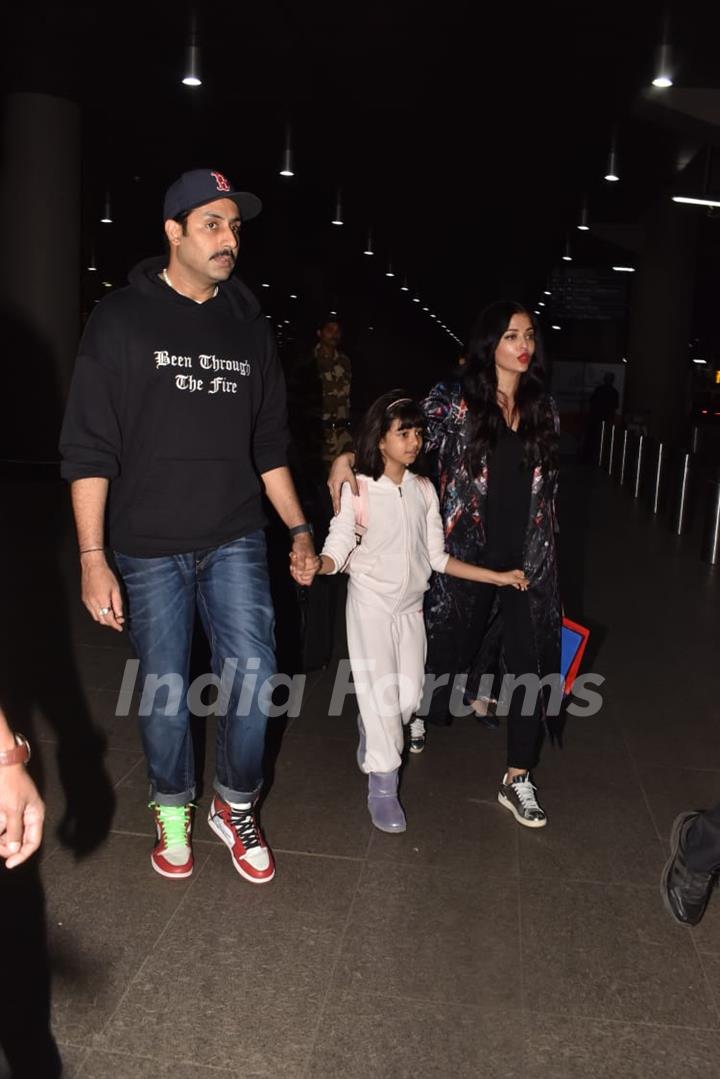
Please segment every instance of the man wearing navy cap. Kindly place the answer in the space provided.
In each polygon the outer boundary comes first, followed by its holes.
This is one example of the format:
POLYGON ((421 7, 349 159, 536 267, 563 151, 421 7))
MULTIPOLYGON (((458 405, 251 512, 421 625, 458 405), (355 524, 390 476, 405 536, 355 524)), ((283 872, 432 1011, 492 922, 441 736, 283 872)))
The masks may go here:
POLYGON ((272 334, 254 296, 233 274, 242 226, 263 208, 256 195, 237 190, 221 172, 203 169, 186 173, 168 189, 163 207, 168 256, 145 260, 130 273, 129 286, 107 297, 94 311, 83 334, 61 435, 62 474, 70 483, 79 544, 83 602, 97 623, 120 632, 126 622, 140 662, 143 690, 139 714, 157 836, 151 856, 152 868, 167 878, 186 878, 193 870, 191 835, 195 774, 189 725, 188 678, 193 627, 197 612, 209 641, 218 688, 215 793, 207 822, 230 849, 235 870, 252 883, 265 883, 274 877, 274 861, 252 809, 260 790, 269 691, 275 671, 273 610, 270 596, 261 494, 263 490, 291 533, 293 561, 313 557, 313 541, 288 472, 285 389, 272 334), (118 581, 105 558, 110 547, 127 592, 127 614, 118 581))

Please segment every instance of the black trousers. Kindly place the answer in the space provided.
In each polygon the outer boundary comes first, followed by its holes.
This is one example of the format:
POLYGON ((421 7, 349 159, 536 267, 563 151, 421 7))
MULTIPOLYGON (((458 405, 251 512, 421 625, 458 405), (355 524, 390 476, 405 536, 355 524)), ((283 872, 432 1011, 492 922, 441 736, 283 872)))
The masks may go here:
POLYGON ((688 833, 686 841, 686 861, 688 866, 693 872, 712 873, 720 869, 720 803, 714 807, 699 814, 688 833))
MULTIPOLYGON (((503 626, 502 649, 507 673, 518 677, 524 674, 537 674, 537 656, 527 593, 508 587, 499 588, 448 577, 446 584, 450 600, 437 624, 429 628, 427 672, 438 677, 449 673, 449 685, 438 686, 432 697, 427 717, 429 722, 441 725, 449 722, 450 697, 454 680, 458 674, 469 672, 468 688, 475 692, 479 673, 473 669, 490 614, 495 593, 499 591, 503 626)), ((522 715, 525 692, 520 687, 513 693, 509 707, 507 729, 507 767, 529 769, 537 764, 542 738, 541 706, 538 699, 531 715, 522 715)))

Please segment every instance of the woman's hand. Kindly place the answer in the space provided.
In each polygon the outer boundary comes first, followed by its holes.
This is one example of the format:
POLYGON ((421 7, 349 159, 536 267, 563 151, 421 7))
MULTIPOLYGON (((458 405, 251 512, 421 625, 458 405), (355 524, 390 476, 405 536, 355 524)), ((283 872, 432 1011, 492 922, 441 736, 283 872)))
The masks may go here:
POLYGON ((506 586, 510 586, 522 591, 526 591, 529 586, 529 581, 522 570, 513 570, 511 571, 500 572, 496 574, 497 579, 495 583, 501 587, 506 586))
POLYGON ((354 453, 344 453, 335 458, 332 465, 327 483, 331 495, 334 514, 338 513, 340 509, 342 483, 349 482, 353 495, 358 495, 357 482, 352 467, 354 460, 354 453))

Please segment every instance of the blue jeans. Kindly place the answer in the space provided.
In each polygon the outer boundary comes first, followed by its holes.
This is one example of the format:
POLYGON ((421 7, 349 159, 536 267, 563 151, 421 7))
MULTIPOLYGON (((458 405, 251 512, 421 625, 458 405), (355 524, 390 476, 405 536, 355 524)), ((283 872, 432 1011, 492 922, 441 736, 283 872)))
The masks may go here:
MULTIPOLYGON (((195 797, 195 772, 188 703, 190 657, 195 616, 198 612, 211 649, 213 673, 220 681, 219 699, 215 706, 217 721, 215 790, 228 802, 252 802, 262 786, 262 766, 267 718, 259 698, 262 687, 276 672, 274 649, 274 614, 271 600, 264 533, 260 529, 236 541, 215 548, 166 557, 143 558, 114 553, 127 593, 129 635, 140 661, 143 691, 140 707, 140 726, 148 768, 151 799, 161 805, 184 805, 195 797)), ((200 703, 200 714, 208 714, 209 708, 200 703)))

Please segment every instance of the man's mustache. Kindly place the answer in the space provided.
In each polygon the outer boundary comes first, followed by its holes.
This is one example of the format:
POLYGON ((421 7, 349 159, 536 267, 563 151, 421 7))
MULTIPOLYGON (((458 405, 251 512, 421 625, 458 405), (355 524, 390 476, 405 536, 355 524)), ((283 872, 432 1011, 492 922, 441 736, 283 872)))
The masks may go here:
POLYGON ((229 257, 234 262, 236 258, 235 254, 230 248, 225 248, 211 256, 211 260, 223 257, 229 257))

